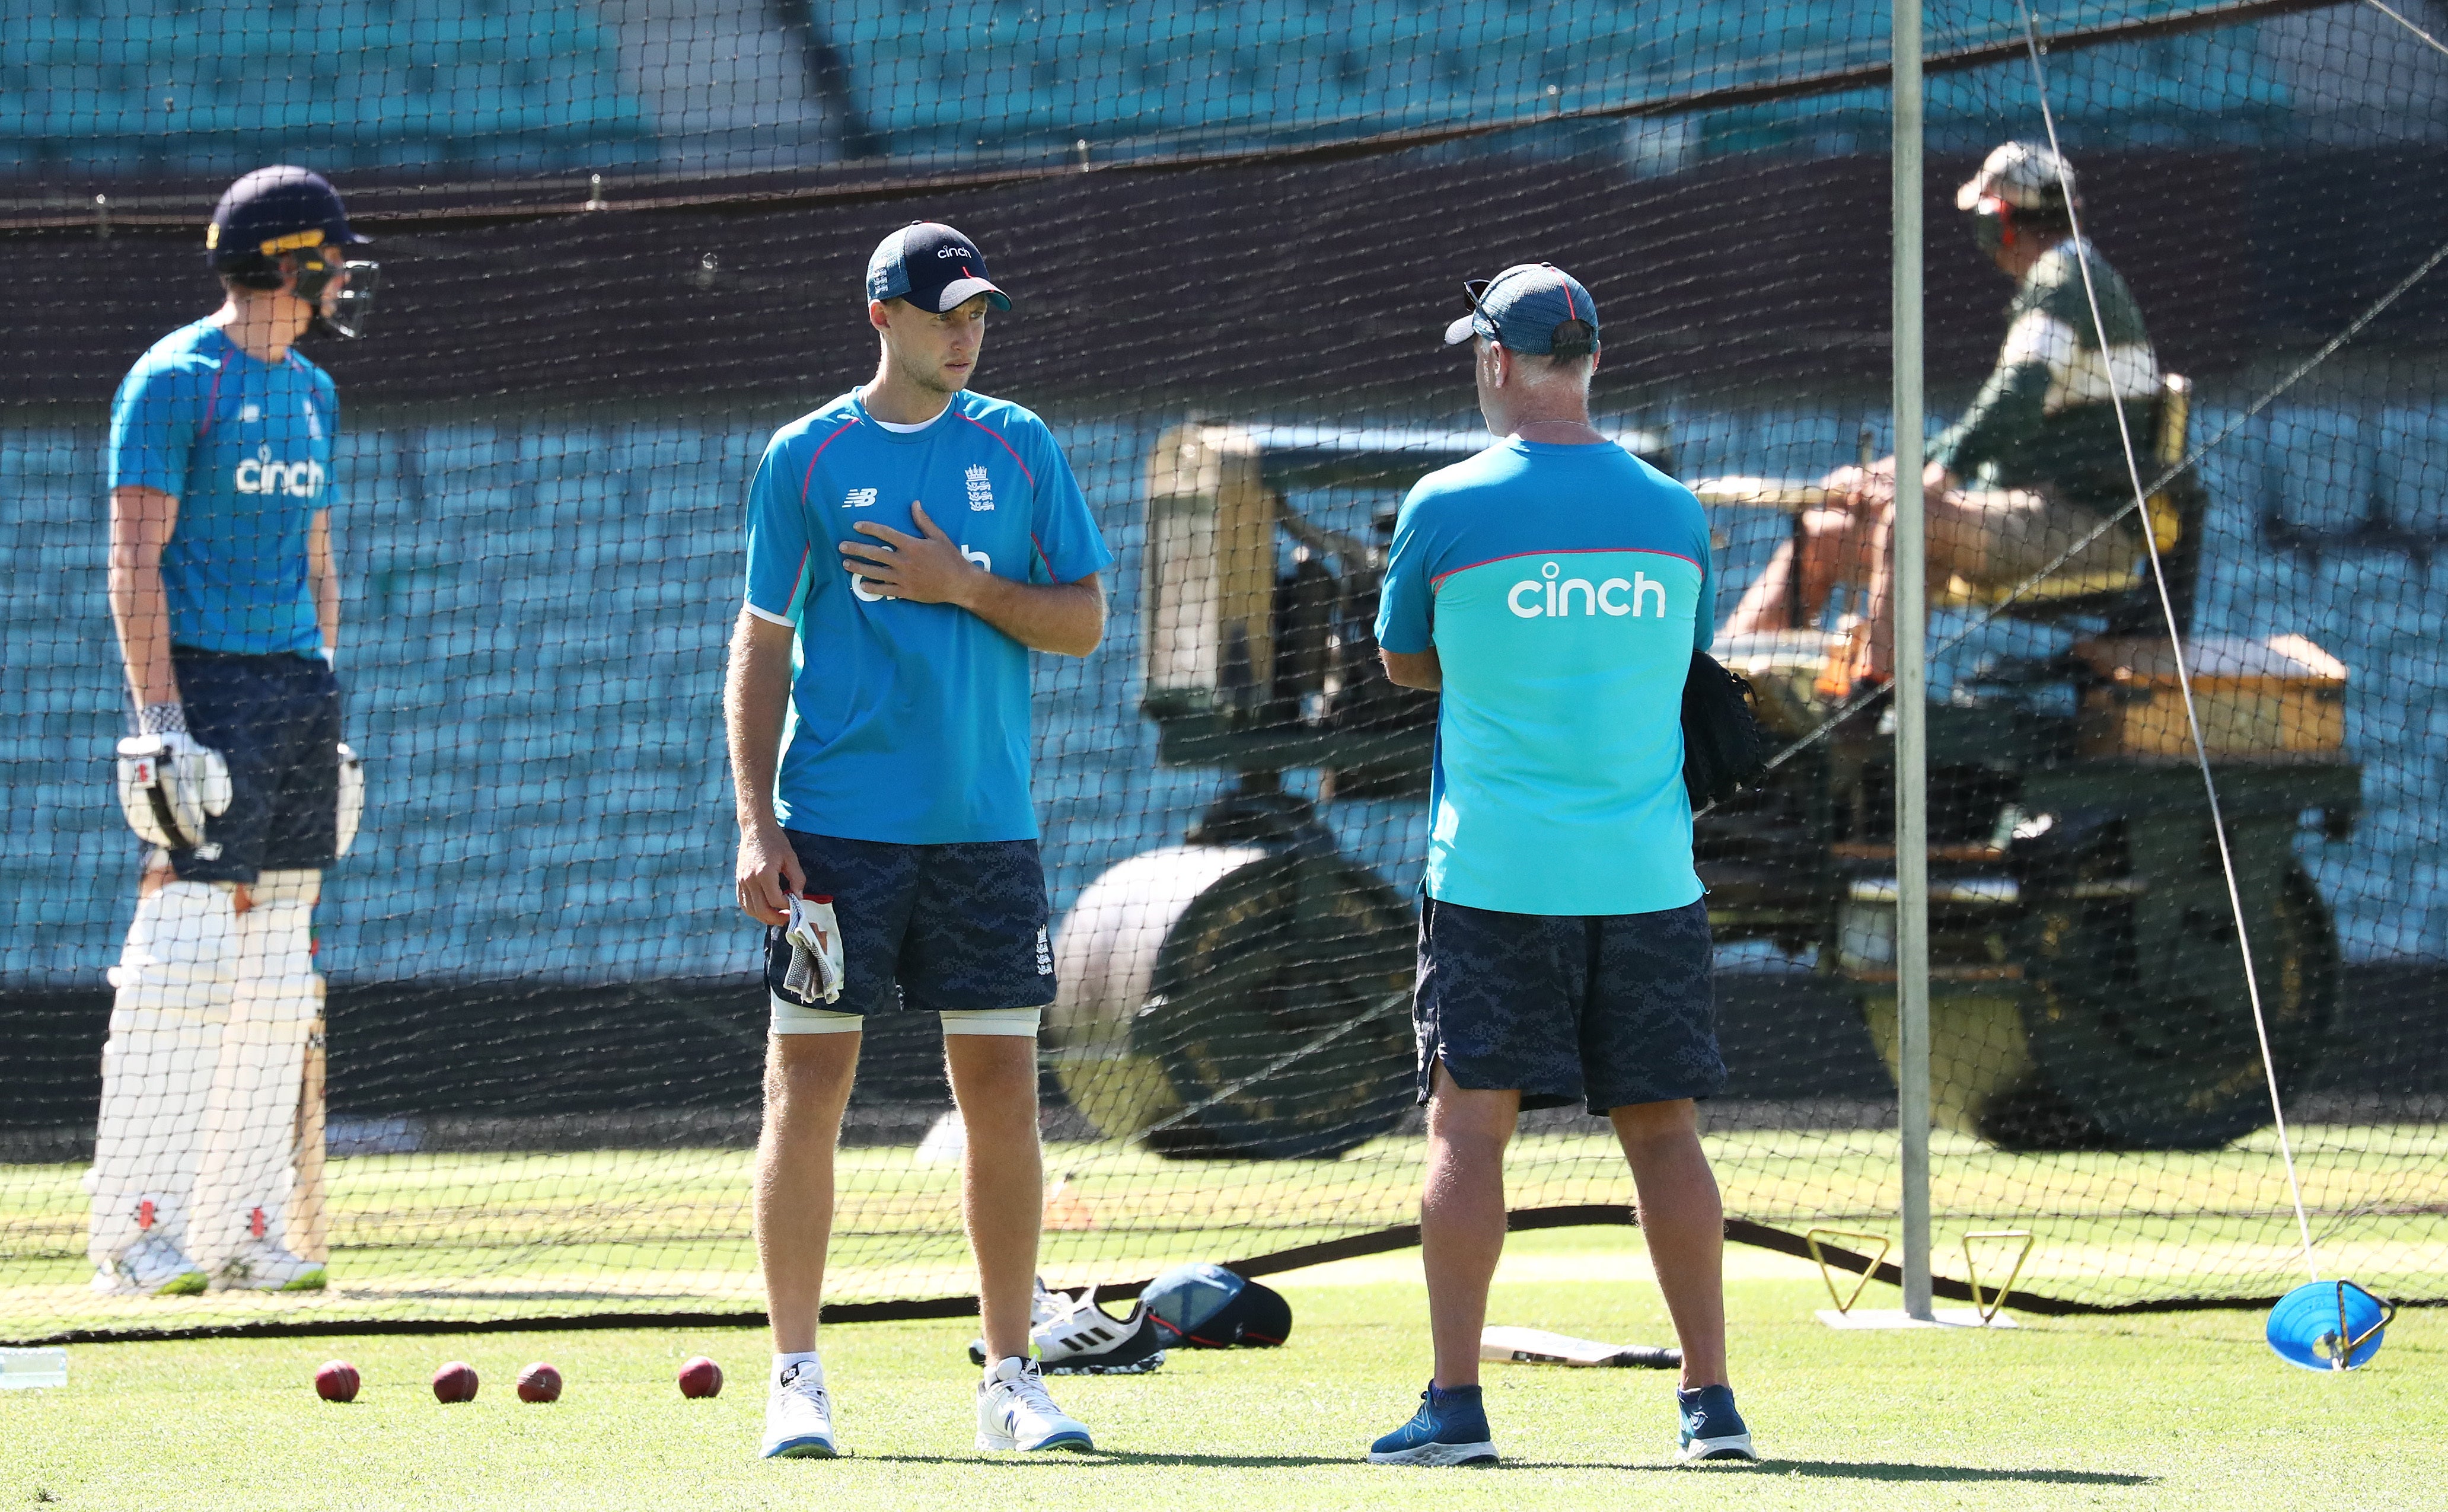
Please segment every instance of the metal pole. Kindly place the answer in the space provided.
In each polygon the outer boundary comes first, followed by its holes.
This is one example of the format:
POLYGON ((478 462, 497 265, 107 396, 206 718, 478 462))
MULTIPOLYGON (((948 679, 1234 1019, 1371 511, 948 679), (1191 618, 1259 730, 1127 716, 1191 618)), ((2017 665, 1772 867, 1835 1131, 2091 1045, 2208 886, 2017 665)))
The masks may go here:
POLYGON ((1894 92, 1892 194, 1893 266, 1892 354, 1896 478, 1893 561, 1898 1017, 1903 1301, 1909 1318, 1932 1320, 1929 1183, 1930 1072, 1927 879, 1927 824, 1924 519, 1921 476, 1923 465, 1922 321, 1922 46, 1921 0, 1893 0, 1892 46, 1894 92))

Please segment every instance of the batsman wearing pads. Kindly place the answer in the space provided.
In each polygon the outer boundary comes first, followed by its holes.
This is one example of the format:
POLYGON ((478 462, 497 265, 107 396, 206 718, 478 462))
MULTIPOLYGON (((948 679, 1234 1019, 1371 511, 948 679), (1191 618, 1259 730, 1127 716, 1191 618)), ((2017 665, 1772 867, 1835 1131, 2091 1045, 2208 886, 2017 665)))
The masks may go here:
POLYGON ((775 433, 751 488, 745 603, 736 627, 725 704, 741 838, 736 888, 743 909, 767 926, 771 1018, 764 1126, 757 1158, 755 1216, 775 1347, 762 1451, 768 1457, 832 1457, 836 1438, 815 1334, 833 1201, 832 1157, 867 1014, 940 1013, 949 1081, 965 1124, 964 1210, 979 1277, 985 1370, 974 1402, 980 1449, 1087 1449, 1089 1431, 1054 1406, 1028 1349, 1042 1198, 1036 1098, 1038 1013, 1056 994, 1030 784, 1030 650, 1085 657, 1100 641, 1105 604, 1098 574, 1113 561, 1066 461, 1043 421, 1023 408, 968 392, 990 311, 1009 308, 974 242, 947 225, 919 222, 887 236, 869 263, 866 311, 881 345, 875 377, 775 433))
POLYGON ((1485 1306, 1506 1230, 1502 1158, 1521 1109, 1580 1104, 1610 1121, 1636 1182, 1641 1228, 1682 1347, 1679 1448, 1684 1459, 1754 1457, 1725 1376, 1721 1201, 1697 1134, 1693 1101, 1727 1083, 1714 1030, 1709 920, 1694 865, 1679 711, 1693 651, 1712 641, 1714 575, 1709 528, 1696 499, 1591 426, 1587 392, 1599 353, 1599 319, 1586 288, 1552 264, 1520 264, 1466 287, 1471 306, 1444 339, 1473 346, 1480 408, 1498 444, 1415 485, 1396 519, 1376 630, 1388 676, 1400 685, 1441 690, 1414 1017, 1429 1149, 1422 1229, 1435 1372, 1413 1419, 1371 1445, 1373 1462, 1457 1465, 1497 1459, 1478 1383, 1485 1306))
POLYGON ((309 931, 324 869, 350 847, 363 795, 357 759, 340 740, 341 695, 332 665, 340 604, 328 520, 337 399, 331 378, 294 348, 308 333, 355 337, 371 309, 375 266, 347 254, 361 243, 331 184, 303 168, 276 165, 239 179, 217 205, 204 248, 225 295, 220 310, 159 340, 132 368, 114 398, 109 444, 110 603, 136 711, 136 734, 118 744, 117 795, 147 852, 133 922, 117 967, 93 1169, 89 1249, 98 1291, 161 1295, 206 1289, 314 1290, 325 1285, 322 1261, 298 1254, 289 1225, 300 1123, 319 1131, 319 1103, 299 1117, 322 996, 309 931))

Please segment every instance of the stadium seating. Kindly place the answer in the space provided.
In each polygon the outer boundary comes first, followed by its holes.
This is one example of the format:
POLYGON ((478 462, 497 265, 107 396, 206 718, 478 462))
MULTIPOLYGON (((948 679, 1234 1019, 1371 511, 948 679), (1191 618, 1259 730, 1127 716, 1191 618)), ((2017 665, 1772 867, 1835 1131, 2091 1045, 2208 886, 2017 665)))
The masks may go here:
MULTIPOLYGON (((704 0, 704 26, 772 36, 745 74, 743 46, 699 47, 669 0, 299 0, 192 8, 172 0, 27 0, 0 14, 0 172, 228 171, 283 156, 332 168, 440 168, 482 174, 615 168, 646 161, 759 168, 831 153, 823 132, 742 137, 743 121, 815 120, 777 15, 755 0, 704 0)), ((1639 0, 1352 0, 1315 5, 1256 0, 923 0, 856 5, 796 0, 847 67, 847 105, 885 150, 900 158, 1065 153, 1080 140, 1107 154, 1510 119, 1884 62, 1887 8, 1808 0, 1699 6, 1639 0)), ((2293 102, 2245 27, 2059 56, 2050 93, 2073 145, 2098 123, 2172 143, 2249 143, 2285 129, 2293 102)), ((1685 150, 1871 150, 1884 137, 1884 97, 1873 90, 1712 111, 1678 139, 1685 150)), ((2003 66, 1932 80, 1928 126, 1933 147, 1959 151, 2037 123, 2029 71, 2003 66)), ((1931 11, 1932 52, 2016 34, 2014 0, 1970 0, 1931 11)), ((2115 0, 2050 24, 2092 23, 2184 8, 2180 0, 2115 0)))
MULTIPOLYGON (((854 103, 896 155, 1065 149, 1081 139, 1107 151, 1159 146, 1176 138, 1228 146, 1237 134, 1332 134, 1446 122, 1529 119, 1553 110, 1654 98, 1727 84, 1842 69, 1886 59, 1886 8, 1802 0, 1723 7, 1608 2, 1550 6, 1494 0, 1370 0, 1332 5, 1080 0, 1023 6, 1005 0, 913 0, 895 7, 813 7, 817 25, 850 61, 854 103)), ((2059 63, 2051 100, 2077 140, 2086 123, 2151 121, 2181 141, 2257 135, 2286 103, 2284 90, 2256 61, 2249 26, 2083 55, 2059 63)), ((1719 150, 1790 146, 1857 150, 1884 129, 1884 100, 1867 91, 1712 113, 1698 137, 1719 150)), ((1938 82, 1928 122, 1934 143, 1993 139, 2009 120, 2024 130, 2037 123, 2031 76, 2018 66, 1938 82)), ((1979 0, 1932 12, 1928 44, 1934 51, 2016 35, 2020 14, 2012 0, 1979 0)), ((2084 8, 2086 24, 2183 8, 2170 0, 2084 8)))
POLYGON ((596 5, 560 0, 285 0, 281 3, 183 5, 175 0, 27 0, 0 17, 0 171, 228 171, 287 157, 328 168, 456 167, 508 173, 624 165, 652 155, 651 126, 636 98, 622 88, 617 37, 600 23, 596 5))
MULTIPOLYGON (((748 968, 753 940, 728 901, 731 832, 718 700, 724 641, 739 592, 741 500, 764 435, 745 427, 639 422, 579 428, 541 421, 350 431, 340 440, 335 521, 346 597, 347 736, 366 753, 372 793, 365 832, 326 908, 330 969, 352 980, 509 976, 577 981, 711 976, 748 968)), ((2437 867, 2421 814, 2446 774, 2433 691, 2444 561, 2409 574, 2404 557, 2270 551, 2258 532, 2265 499, 2308 528, 2336 529, 2380 477, 2400 523, 2431 528, 2448 441, 2430 416, 2398 409, 2315 414, 2281 405, 2213 455, 2203 634, 2266 633, 2249 620, 2273 601, 2353 669, 2350 742, 2366 774, 2366 820, 2353 842, 2308 854, 2353 950, 2448 950, 2448 917, 2436 918, 2413 869, 2437 867), (2324 450, 2297 444, 2305 426, 2347 440, 2324 450)), ((105 598, 101 429, 0 427, 0 553, 18 567, 0 607, 10 675, 0 681, 0 796, 18 819, 0 890, 0 984, 17 987, 89 986, 116 952, 131 903, 136 850, 110 797, 108 756, 124 699, 105 598)), ((1123 416, 1057 426, 1118 560, 1107 644, 1088 661, 1040 660, 1037 796, 1057 908, 1107 866, 1183 829, 1217 787, 1215 774, 1156 767, 1153 726, 1137 717, 1140 475, 1158 418, 1123 416)), ((1807 473, 1851 452, 1857 429, 1879 416, 1807 407, 1665 415, 1685 471, 1807 473)), ((1407 887, 1422 850, 1420 805, 1335 803, 1326 811, 1351 851, 1407 887)), ((1776 540, 1780 520, 1728 510, 1724 609, 1776 540)), ((2213 434, 2233 413, 2206 403, 2196 426, 2213 434)), ((1976 641, 1948 665, 1969 666, 1987 643, 1976 641)))

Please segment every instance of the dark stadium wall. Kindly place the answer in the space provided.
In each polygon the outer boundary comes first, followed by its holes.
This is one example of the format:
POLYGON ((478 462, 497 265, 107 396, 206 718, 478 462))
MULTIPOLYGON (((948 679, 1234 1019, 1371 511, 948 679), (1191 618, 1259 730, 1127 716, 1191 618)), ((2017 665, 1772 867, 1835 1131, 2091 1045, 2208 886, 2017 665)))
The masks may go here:
MULTIPOLYGON (((1882 159, 1722 160, 1651 180, 1587 159, 1420 153, 1294 167, 1084 174, 994 189, 884 195, 774 209, 736 203, 685 212, 604 211, 520 220, 368 220, 386 267, 381 323, 373 340, 320 348, 354 414, 371 406, 819 400, 863 376, 873 360, 855 285, 875 239, 911 218, 947 219, 980 238, 1021 301, 989 356, 987 389, 1036 402, 1225 405, 1238 411, 1296 404, 1306 412, 1455 402, 1454 371, 1432 336, 1467 278, 1525 258, 1573 266, 1605 304, 1612 338, 1601 401, 1660 394, 1876 391, 1887 372, 1886 173, 1882 159)), ((2448 151, 2269 151, 2100 154, 2082 163, 2091 229, 2140 295, 2167 365, 2209 379, 2326 335, 2448 234, 2448 201, 2391 190, 2441 176, 2448 151)), ((132 358, 164 331, 213 303, 190 233, 52 231, 10 234, 30 316, 0 382, 0 404, 100 407, 132 358)), ((1940 392, 1970 386, 1995 352, 2007 288, 1959 228, 1950 195, 1971 163, 1940 160, 1929 168, 1929 363, 1940 392)), ((2448 336, 2448 295, 2435 281, 2410 295, 2360 346, 2435 343, 2448 336)))

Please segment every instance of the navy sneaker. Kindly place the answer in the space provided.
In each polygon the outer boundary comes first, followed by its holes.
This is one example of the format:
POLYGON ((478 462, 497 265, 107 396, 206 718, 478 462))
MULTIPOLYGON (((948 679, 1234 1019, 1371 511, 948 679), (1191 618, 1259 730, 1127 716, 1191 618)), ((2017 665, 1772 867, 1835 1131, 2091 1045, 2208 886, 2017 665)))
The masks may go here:
POLYGON ((1498 1462, 1486 1421, 1479 1386, 1443 1389, 1430 1385, 1422 1394, 1422 1406, 1411 1420, 1396 1430, 1375 1441, 1368 1456, 1369 1463, 1432 1465, 1483 1464, 1498 1462))
POLYGON ((1676 1392, 1680 1419, 1679 1454, 1682 1461, 1757 1461, 1750 1435, 1728 1386, 1716 1385, 1676 1392))

